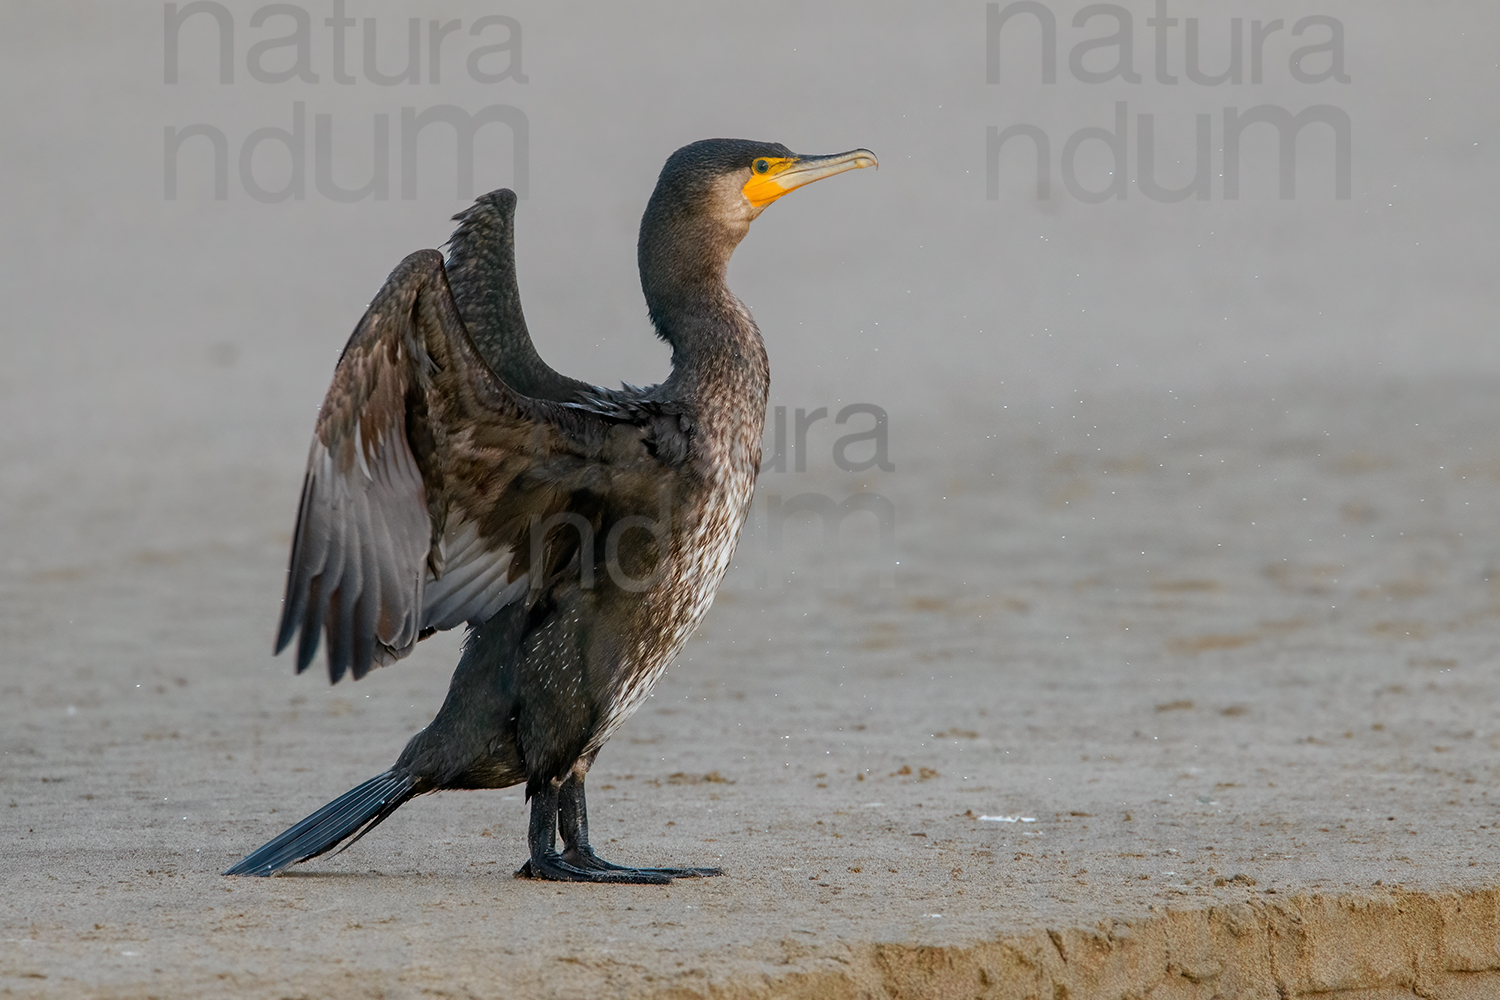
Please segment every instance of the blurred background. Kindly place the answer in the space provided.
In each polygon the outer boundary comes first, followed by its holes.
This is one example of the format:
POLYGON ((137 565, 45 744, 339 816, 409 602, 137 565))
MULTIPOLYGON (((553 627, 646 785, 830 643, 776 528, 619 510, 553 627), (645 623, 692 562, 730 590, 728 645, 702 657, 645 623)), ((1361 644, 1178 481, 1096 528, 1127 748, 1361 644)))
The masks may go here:
POLYGON ((818 154, 867 145, 882 165, 797 193, 763 215, 735 257, 730 284, 756 313, 773 359, 773 404, 830 414, 808 433, 809 475, 835 474, 833 415, 852 402, 886 410, 892 474, 873 469, 847 488, 893 493, 901 473, 965 464, 999 434, 1066 434, 1091 406, 1117 414, 1241 399, 1275 414, 1287 388, 1365 399, 1367 385, 1493 384, 1500 371, 1496 333, 1497 9, 1481 2, 1126 3, 1075 24, 1081 4, 700 4, 671 10, 528 1, 224 3, 10 5, 4 13, 0 377, 0 562, 9 574, 61 571, 114 554, 286 538, 310 428, 340 347, 385 274, 410 250, 441 245, 472 195, 503 185, 523 188, 517 235, 522 294, 538 349, 559 370, 604 384, 656 382, 668 372, 668 351, 649 332, 635 273, 636 225, 663 159, 680 144, 711 135, 765 138, 818 154), (409 135, 410 121, 495 108, 466 157, 441 120, 409 135), (1309 112, 1302 130, 1235 120, 1309 112), (1142 185, 1144 128, 1152 176, 1142 185))
MULTIPOLYGON (((664 856, 699 857, 698 835, 730 839, 741 824, 783 838, 739 854, 778 887, 832 806, 887 802, 893 817, 950 814, 945 834, 977 848, 1011 836, 974 815, 1100 816, 1090 869, 1119 875, 1147 850, 1285 859, 1284 878, 1302 886, 1314 856, 1335 885, 1403 879, 1417 827, 1443 841, 1425 878, 1483 878, 1500 760, 1500 340, 1496 337, 1500 6, 1482 2, 1132 0, 1119 6, 1029 2, 613 5, 472 0, 221 0, 108 4, 56 1, 0 9, 0 801, 0 825, 22 853, 0 921, 28 921, 88 971, 99 924, 181 920, 180 956, 202 953, 196 884, 151 873, 212 872, 387 759, 439 704, 459 635, 433 639, 400 668, 335 688, 269 655, 309 436, 340 349, 385 276, 410 251, 441 245, 475 194, 516 186, 520 289, 539 352, 562 372, 606 384, 659 381, 670 359, 649 328, 634 269, 637 223, 664 159, 680 145, 712 135, 768 139, 814 154, 870 147, 882 164, 798 191, 766 211, 735 255, 729 281, 762 326, 774 369, 767 455, 784 414, 786 465, 763 470, 751 523, 712 615, 597 771, 630 830, 654 830, 664 856), (830 531, 805 509, 862 495, 864 506, 830 531), (471 157, 450 122, 479 117, 471 157), (125 881, 151 876, 152 906, 125 881), (93 870, 122 888, 103 903, 93 870)), ((520 796, 438 798, 331 866, 492 864, 489 823, 524 830, 520 796)), ((881 880, 850 917, 915 903, 909 865, 865 863, 881 880)), ((1038 899, 1073 899, 1072 877, 982 865, 1038 899)), ((911 826, 871 827, 871 856, 907 857, 911 826)), ((991 928, 1019 896, 974 891, 975 928, 991 928)), ((764 926, 779 935, 803 897, 776 887, 764 926)), ((261 916, 268 967, 280 967, 284 910, 261 916)), ((372 963, 426 953, 395 924, 372 963)), ((935 900, 961 884, 943 862, 922 876, 935 900)), ((309 968, 326 965, 322 929, 299 937, 309 968)), ((241 924, 214 936, 235 968, 241 924)), ((858 871, 832 847, 822 864, 858 871)))

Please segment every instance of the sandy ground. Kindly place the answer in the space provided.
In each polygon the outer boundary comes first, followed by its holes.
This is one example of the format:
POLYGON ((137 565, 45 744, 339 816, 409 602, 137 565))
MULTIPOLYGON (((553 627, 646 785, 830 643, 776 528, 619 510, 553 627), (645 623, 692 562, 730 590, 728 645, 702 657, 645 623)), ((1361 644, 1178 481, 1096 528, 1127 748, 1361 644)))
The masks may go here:
MULTIPOLYGON (((204 487, 202 516, 238 503, 244 540, 135 551, 5 578, 2 801, 6 832, 0 987, 16 996, 581 996, 714 995, 1269 996, 1287 990, 1421 987, 1436 996, 1482 995, 1499 980, 1450 975, 1499 969, 1493 787, 1500 756, 1495 640, 1500 403, 1483 383, 1287 389, 1270 398, 1114 399, 1061 412, 969 415, 990 439, 962 468, 921 455, 919 427, 897 435, 888 479, 808 472, 797 489, 884 490, 899 512, 897 566, 851 520, 838 554, 795 525, 779 558, 753 529, 709 621, 643 711, 609 746, 592 775, 596 840, 627 861, 721 863, 727 877, 660 888, 553 886, 510 878, 523 853, 525 806, 515 793, 448 793, 414 802, 348 852, 273 880, 224 880, 215 872, 316 805, 383 767, 442 697, 453 643, 336 689, 266 656, 296 470, 274 489, 223 481, 204 487)), ((762 504, 787 480, 763 476, 762 504)))
POLYGON ((1165 83, 1155 64, 1154 2, 1131 3, 1136 80, 1088 81, 1119 53, 1075 48, 1109 33, 1107 16, 1073 27, 1083 3, 1057 3, 1057 82, 1045 83, 1042 35, 1023 17, 1004 29, 992 84, 985 4, 580 5, 516 0, 348 0, 347 59, 336 67, 327 0, 308 0, 308 73, 288 75, 293 12, 253 25, 260 0, 225 0, 234 36, 227 84, 213 14, 195 6, 170 75, 161 4, 7 4, 0 15, 0 599, 0 994, 30 997, 811 997, 1268 998, 1364 989, 1359 998, 1500 996, 1500 889, 1492 799, 1500 756, 1500 389, 1496 4, 1312 0, 1194 7, 1168 0, 1172 18, 1196 17, 1204 73, 1222 73, 1233 30, 1280 24, 1240 83, 1194 83, 1185 69, 1185 23, 1171 30, 1165 83), (383 768, 443 697, 458 638, 435 638, 401 666, 335 688, 268 655, 307 438, 338 349, 387 271, 411 250, 440 245, 467 199, 447 126, 422 134, 411 175, 400 144, 403 114, 501 104, 525 114, 526 142, 496 125, 475 138, 473 192, 528 181, 516 222, 521 290, 540 351, 563 372, 605 383, 658 381, 669 360, 645 320, 634 265, 637 220, 663 159, 677 145, 713 134, 761 137, 813 152, 872 147, 882 164, 799 192, 758 219, 729 274, 769 341, 775 406, 829 413, 808 432, 806 470, 764 473, 753 521, 716 608, 648 705, 605 749, 590 785, 597 839, 623 862, 721 863, 726 878, 659 888, 556 887, 510 879, 524 848, 525 803, 511 793, 451 794, 413 802, 353 849, 275 881, 225 880, 215 873, 316 806, 383 768), (1275 131, 1261 123, 1243 133, 1240 196, 1226 193, 1225 114, 1261 107, 1348 115, 1349 198, 1338 197, 1336 131, 1314 122, 1295 141, 1295 196, 1282 198, 1275 131), (801 519, 773 547, 768 512, 806 493, 889 500, 895 542, 886 549, 869 513, 850 516, 837 551, 801 519), (888 413, 890 471, 840 472, 834 417, 858 401, 888 413), (1143 116, 1154 116, 1156 181, 1178 188, 1193 176, 1199 115, 1209 124, 1209 198, 1157 201, 1140 185, 1143 116), (1128 137, 1119 163, 1097 133, 1075 151, 1073 180, 1097 192, 1125 173, 1124 198, 1079 199, 1060 173, 1069 137, 1112 126, 1123 106, 1128 137), (1049 139, 1049 198, 1022 143, 991 160, 988 134, 1020 123, 1049 139), (218 198, 211 132, 182 147, 173 196, 163 135, 197 125, 224 135, 226 191, 218 198), (389 125, 387 198, 332 199, 374 177, 372 134, 389 125), (376 83, 404 65, 410 19, 419 18, 417 81, 376 83), (1297 47, 1325 40, 1342 29, 1342 78, 1326 51, 1292 67, 1297 47), (302 117, 304 144, 250 143, 302 117), (516 21, 510 56, 478 49, 502 40, 496 12, 516 21), (293 184, 300 163, 303 193, 269 204, 251 194, 293 184))

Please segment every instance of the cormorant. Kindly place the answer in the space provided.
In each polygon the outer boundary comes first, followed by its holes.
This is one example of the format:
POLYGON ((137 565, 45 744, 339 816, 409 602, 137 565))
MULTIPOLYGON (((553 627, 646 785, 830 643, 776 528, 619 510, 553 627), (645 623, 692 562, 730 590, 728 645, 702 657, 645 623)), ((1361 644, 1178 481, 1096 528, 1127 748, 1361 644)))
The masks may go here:
POLYGON ((393 767, 330 802, 223 873, 268 876, 361 837, 415 795, 445 789, 501 788, 524 782, 530 806, 529 859, 516 875, 566 881, 665 883, 673 878, 721 874, 717 868, 629 868, 607 863, 589 846, 584 778, 604 742, 640 705, 704 616, 729 563, 754 488, 770 380, 765 345, 749 311, 725 286, 728 261, 752 222, 774 199, 804 184, 851 169, 879 165, 870 150, 804 157, 774 143, 714 138, 687 145, 668 158, 643 216, 637 245, 641 282, 653 328, 672 347, 672 373, 659 386, 606 390, 560 375, 537 356, 522 317, 514 270, 512 192, 492 192, 460 216, 447 265, 437 250, 416 251, 393 271, 345 346, 317 421, 301 497, 276 652, 298 635, 297 672, 307 669, 324 634, 331 682, 404 657, 422 637, 466 623, 470 629, 446 699, 433 721, 409 741, 393 767))

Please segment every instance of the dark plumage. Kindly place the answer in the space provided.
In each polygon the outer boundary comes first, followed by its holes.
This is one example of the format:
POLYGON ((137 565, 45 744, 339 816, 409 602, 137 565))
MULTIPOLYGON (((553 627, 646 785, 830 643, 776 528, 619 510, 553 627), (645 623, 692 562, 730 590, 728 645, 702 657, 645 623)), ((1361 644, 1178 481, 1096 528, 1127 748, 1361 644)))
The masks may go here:
POLYGON ((685 146, 667 161, 642 221, 638 251, 643 291, 656 332, 672 346, 673 373, 656 387, 606 390, 558 374, 537 355, 525 325, 515 281, 512 192, 492 192, 459 217, 447 265, 435 250, 413 253, 394 271, 349 339, 318 419, 299 511, 276 650, 298 637, 297 670, 306 669, 324 637, 331 681, 401 658, 430 633, 467 623, 471 629, 445 701, 432 723, 410 740, 392 768, 336 799, 233 866, 224 874, 269 875, 361 836, 411 797, 439 789, 498 788, 524 782, 531 805, 530 858, 518 874, 559 880, 656 882, 719 871, 699 868, 621 868, 596 857, 588 843, 583 780, 602 744, 641 703, 702 618, 728 565, 753 489, 769 382, 765 346, 749 313, 724 285, 729 256, 770 201, 812 180, 876 162, 866 149, 829 157, 799 157, 777 144, 718 139, 685 146))

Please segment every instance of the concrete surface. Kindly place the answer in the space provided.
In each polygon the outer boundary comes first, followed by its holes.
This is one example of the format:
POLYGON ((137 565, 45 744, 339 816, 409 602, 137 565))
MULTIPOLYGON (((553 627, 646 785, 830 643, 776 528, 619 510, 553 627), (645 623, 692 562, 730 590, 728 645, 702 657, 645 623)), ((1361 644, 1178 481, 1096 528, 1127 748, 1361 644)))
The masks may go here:
MULTIPOLYGON (((985 430, 965 464, 922 455, 939 428, 892 427, 896 470, 885 478, 809 472, 796 485, 839 495, 881 488, 901 515, 893 580, 875 534, 849 522, 837 557, 796 524, 779 559, 753 531, 710 619, 650 702, 603 754, 593 776, 596 839, 627 861, 722 863, 727 877, 660 888, 555 886, 510 878, 523 853, 525 808, 515 793, 447 793, 413 802, 350 851, 272 880, 226 880, 214 873, 315 806, 383 767, 442 697, 453 643, 336 689, 266 656, 295 484, 294 462, 277 489, 210 481, 193 499, 202 519, 234 519, 244 540, 130 550, 5 578, 2 798, 7 832, 0 989, 17 996, 1272 996, 1366 989, 1364 996, 1485 996, 1500 988, 1493 787, 1500 756, 1495 624, 1500 608, 1499 398, 1487 384, 1287 388, 1274 398, 1120 399, 1005 416, 971 412, 950 435, 985 430)), ((7 512, 6 532, 67 530, 40 505, 7 512)), ((97 517, 124 516, 120 496, 94 496, 97 517)), ((762 504, 788 480, 763 476, 762 504)))
MULTIPOLYGON (((792 3, 591 6, 530 0, 347 0, 345 15, 374 24, 382 72, 402 66, 409 19, 420 18, 421 81, 385 86, 367 78, 357 25, 339 83, 324 0, 307 0, 313 79, 253 80, 251 48, 292 30, 287 12, 251 25, 261 0, 224 0, 234 28, 233 82, 222 83, 213 16, 193 14, 168 83, 162 4, 6 4, 0 16, 0 574, 0 993, 29 997, 806 996, 1107 998, 1500 996, 1495 832, 1500 506, 1500 247, 1494 3, 1319 0, 1167 7, 1199 21, 1205 72, 1220 73, 1234 18, 1271 24, 1261 79, 1209 86, 1185 77, 1185 23, 1171 29, 1167 84, 1156 77, 1152 2, 1132 2, 1136 82, 1081 80, 1068 57, 1110 21, 1071 26, 1083 3, 1057 3, 1058 82, 1043 83, 1040 35, 1022 18, 1005 29, 999 83, 987 83, 986 4, 792 3), (806 470, 764 474, 753 524, 717 607, 649 705, 606 748, 590 785, 600 839, 623 861, 721 862, 727 878, 660 889, 553 887, 509 879, 523 851, 524 803, 501 792, 414 801, 352 850, 271 882, 227 881, 213 873, 387 762, 442 698, 457 640, 436 638, 402 666, 333 689, 268 655, 307 438, 338 349, 382 278, 407 252, 443 242, 462 198, 450 135, 423 133, 416 198, 402 195, 401 115, 446 104, 524 112, 530 187, 517 219, 521 291, 541 353, 564 372, 605 382, 661 379, 667 351, 648 331, 634 270, 636 223, 663 158, 680 144, 710 135, 762 136, 808 152, 872 147, 883 166, 796 193, 757 221, 730 274, 768 336, 775 406, 830 413, 808 431, 806 470), (1352 143, 1349 198, 1337 198, 1333 132, 1314 124, 1296 141, 1296 196, 1280 198, 1274 131, 1246 130, 1240 197, 1223 189, 1225 108, 1347 113, 1352 143), (1085 203, 1062 183, 1063 145, 1081 129, 1109 127, 1122 101, 1127 112, 1126 198, 1085 203), (245 187, 241 152, 258 129, 289 129, 305 113, 305 197, 265 204, 245 187), (771 546, 772 502, 863 492, 889 500, 896 545, 887 552, 869 514, 850 516, 837 554, 800 518, 771 546), (345 204, 324 196, 315 176, 317 116, 331 116, 333 180, 348 190, 370 178, 373 115, 390 122, 391 196, 345 204), (834 417, 856 401, 888 412, 892 471, 840 472, 834 417), (1140 115, 1155 115, 1157 181, 1187 183, 1200 114, 1211 124, 1209 199, 1155 201, 1139 184, 1140 115), (486 83, 468 69, 478 19, 499 13, 522 28, 515 76, 486 83), (182 150, 176 197, 167 197, 163 131, 199 124, 225 134, 227 194, 216 197, 209 139, 182 150), (1040 198, 1024 145, 990 164, 988 132, 1033 124, 1050 139, 1051 197, 1040 198), (1294 48, 1323 38, 1330 17, 1343 29, 1344 77, 1303 82, 1289 72, 1294 48), (437 82, 431 79, 430 24, 452 20, 437 82)), ((475 139, 475 192, 518 183, 513 137, 491 125, 475 139)), ((1115 166, 1096 139, 1078 149, 1078 179, 1101 191, 1115 166)), ((250 165, 263 189, 291 180, 270 142, 250 165)), ((292 51, 271 47, 259 68, 285 69, 292 51)))

